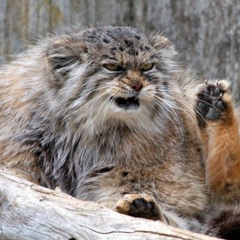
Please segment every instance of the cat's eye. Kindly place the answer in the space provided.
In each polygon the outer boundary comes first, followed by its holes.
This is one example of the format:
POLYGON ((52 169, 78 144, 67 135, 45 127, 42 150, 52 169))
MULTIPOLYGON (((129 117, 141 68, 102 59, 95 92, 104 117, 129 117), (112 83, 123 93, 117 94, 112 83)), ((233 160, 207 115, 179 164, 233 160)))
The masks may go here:
POLYGON ((110 71, 122 71, 123 69, 124 68, 120 65, 116 63, 107 63, 109 64, 104 64, 103 67, 110 71))
POLYGON ((153 68, 154 64, 152 63, 148 63, 146 64, 141 67, 141 71, 149 71, 153 68))

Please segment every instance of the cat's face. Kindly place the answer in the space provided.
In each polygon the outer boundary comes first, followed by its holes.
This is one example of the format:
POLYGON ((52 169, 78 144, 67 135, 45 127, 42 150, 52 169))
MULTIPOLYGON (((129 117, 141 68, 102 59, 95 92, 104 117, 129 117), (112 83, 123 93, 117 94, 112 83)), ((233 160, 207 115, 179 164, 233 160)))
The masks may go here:
POLYGON ((125 27, 105 27, 107 28, 88 29, 78 33, 73 32, 68 35, 62 40, 57 40, 49 51, 48 59, 53 70, 53 75, 50 87, 55 88, 58 101, 66 110, 66 116, 70 115, 75 119, 80 119, 83 117, 98 121, 103 121, 110 118, 119 119, 124 119, 145 116, 150 116, 159 111, 162 100, 169 101, 168 87, 170 83, 172 75, 176 71, 175 56, 175 52, 171 43, 165 38, 161 36, 147 36, 134 29, 125 27))

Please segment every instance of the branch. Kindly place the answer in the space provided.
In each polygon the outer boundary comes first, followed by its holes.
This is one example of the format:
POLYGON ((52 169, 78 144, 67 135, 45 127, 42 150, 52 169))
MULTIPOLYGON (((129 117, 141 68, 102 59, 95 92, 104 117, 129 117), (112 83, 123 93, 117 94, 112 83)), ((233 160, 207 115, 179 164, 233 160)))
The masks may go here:
POLYGON ((202 240, 206 240, 215 239, 206 236, 193 233, 179 229, 167 226, 159 221, 154 221, 131 217, 120 214, 110 210, 96 203, 91 202, 81 201, 61 192, 48 189, 34 184, 24 179, 18 177, 6 169, 0 169, 0 210, 1 214, 0 227, 0 239, 5 240, 15 239, 22 240, 48 240, 59 239, 63 240, 102 239, 146 239, 173 240, 178 239, 191 240, 195 239, 202 240))

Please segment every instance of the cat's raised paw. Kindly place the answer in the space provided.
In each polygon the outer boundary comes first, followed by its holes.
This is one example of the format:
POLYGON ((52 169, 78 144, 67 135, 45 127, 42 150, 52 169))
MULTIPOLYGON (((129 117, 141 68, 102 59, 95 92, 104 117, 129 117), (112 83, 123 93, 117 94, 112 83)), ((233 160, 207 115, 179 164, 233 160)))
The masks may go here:
POLYGON ((120 213, 125 214, 130 216, 144 218, 154 220, 161 220, 161 212, 159 208, 155 202, 152 198, 152 197, 144 193, 140 194, 127 194, 122 198, 119 200, 115 206, 116 211, 120 213))
POLYGON ((214 83, 206 81, 204 85, 201 86, 199 91, 197 95, 198 101, 197 99, 196 110, 199 120, 200 124, 204 122, 204 120, 211 121, 215 121, 221 119, 221 118, 226 110, 227 110, 228 104, 227 102, 228 98, 226 97, 229 86, 228 82, 221 80, 221 81, 214 83))

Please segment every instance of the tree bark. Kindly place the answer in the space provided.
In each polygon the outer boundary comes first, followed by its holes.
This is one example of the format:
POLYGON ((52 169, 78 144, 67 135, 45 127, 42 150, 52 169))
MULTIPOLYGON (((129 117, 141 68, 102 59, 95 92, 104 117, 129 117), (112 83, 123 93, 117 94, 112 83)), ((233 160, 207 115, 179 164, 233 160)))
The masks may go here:
POLYGON ((196 239, 201 240, 205 240, 216 239, 210 237, 167 226, 159 221, 154 221, 131 217, 120 214, 110 210, 96 203, 81 201, 59 191, 50 190, 34 184, 24 179, 18 177, 6 169, 0 169, 0 210, 1 214, 0 227, 0 240, 52 240, 56 239, 61 240, 78 240, 89 239, 93 240, 104 239, 145 239, 174 240, 179 239, 192 240, 196 239))

